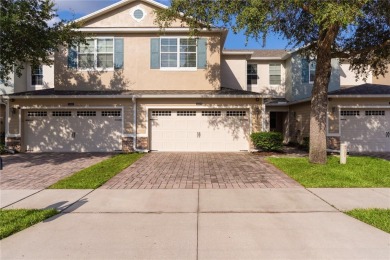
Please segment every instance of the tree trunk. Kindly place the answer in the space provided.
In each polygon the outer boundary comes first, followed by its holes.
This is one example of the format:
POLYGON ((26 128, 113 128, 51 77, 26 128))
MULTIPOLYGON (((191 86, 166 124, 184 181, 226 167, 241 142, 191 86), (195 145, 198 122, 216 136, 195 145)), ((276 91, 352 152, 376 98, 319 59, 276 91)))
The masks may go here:
POLYGON ((317 63, 314 84, 312 92, 310 122, 310 141, 309 160, 311 163, 326 164, 327 160, 327 154, 326 150, 327 146, 326 135, 326 129, 328 98, 327 94, 328 90, 328 85, 330 81, 331 71, 331 47, 335 40, 339 30, 338 26, 334 25, 327 29, 323 30, 319 38, 317 52, 317 63))

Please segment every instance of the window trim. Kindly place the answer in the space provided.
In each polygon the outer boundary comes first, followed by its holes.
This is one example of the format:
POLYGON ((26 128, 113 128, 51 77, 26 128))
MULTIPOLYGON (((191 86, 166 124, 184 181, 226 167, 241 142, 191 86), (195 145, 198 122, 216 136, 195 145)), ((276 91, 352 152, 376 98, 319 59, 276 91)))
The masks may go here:
MULTIPOLYGON (((93 39, 94 41, 94 64, 93 68, 80 68, 79 65, 79 56, 80 52, 79 51, 80 45, 77 46, 77 57, 76 55, 77 69, 79 71, 114 71, 115 69, 115 37, 92 37, 86 39, 93 39), (113 57, 113 67, 108 68, 98 67, 97 66, 97 58, 98 54, 97 49, 97 40, 99 39, 112 39, 113 43, 113 53, 112 51, 113 57)), ((100 53, 103 54, 107 54, 105 51, 104 53, 100 53)))
MULTIPOLYGON (((272 86, 278 86, 282 85, 282 64, 280 63, 269 63, 269 85, 272 86), (272 84, 271 81, 271 65, 279 65, 280 71, 280 83, 278 84, 272 84)), ((275 76, 274 74, 273 76, 275 76)))
POLYGON ((260 77, 259 76, 258 64, 256 63, 247 63, 246 66, 246 76, 247 86, 249 86, 258 85, 258 81, 260 77), (252 74, 248 74, 248 66, 250 66, 251 65, 255 65, 256 67, 256 74, 252 74), (250 75, 254 76, 255 75, 257 77, 256 80, 256 84, 248 83, 248 76, 250 75))
POLYGON ((30 66, 31 74, 31 86, 43 86, 44 84, 43 77, 44 79, 43 66, 44 65, 38 65, 38 67, 41 67, 41 74, 34 74, 34 70, 35 70, 33 66, 30 66), (35 76, 41 76, 42 78, 42 84, 33 84, 33 77, 35 76))
MULTIPOLYGON (((310 60, 308 64, 308 75, 309 79, 308 83, 311 84, 313 84, 315 79, 315 74, 313 79, 313 81, 310 76, 311 74, 310 75, 311 68, 311 64, 314 63, 316 64, 316 60, 310 60)), ((314 69, 314 73, 315 71, 316 69, 314 69)), ((316 68, 316 66, 314 67, 316 68)))
POLYGON ((197 71, 198 57, 198 40, 195 38, 188 37, 184 36, 178 36, 180 37, 174 36, 161 36, 163 37, 159 37, 159 48, 160 62, 159 67, 160 65, 160 70, 165 71, 197 71), (196 49, 195 53, 196 57, 195 63, 195 67, 180 67, 180 53, 181 55, 180 48, 180 39, 195 39, 196 41, 196 49), (161 40, 163 39, 176 39, 177 43, 177 51, 176 49, 177 56, 176 67, 164 67, 161 65, 162 59, 161 57, 162 55, 161 47, 162 48, 161 40))

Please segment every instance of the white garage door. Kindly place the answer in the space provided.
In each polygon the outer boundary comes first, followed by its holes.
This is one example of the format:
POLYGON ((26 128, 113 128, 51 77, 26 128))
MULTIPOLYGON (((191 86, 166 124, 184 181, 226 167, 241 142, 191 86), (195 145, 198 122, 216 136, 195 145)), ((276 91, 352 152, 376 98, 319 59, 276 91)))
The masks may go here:
POLYGON ((348 150, 358 152, 379 152, 390 151, 390 109, 361 109, 357 110, 343 110, 340 112, 341 118, 341 142, 346 142, 348 145, 348 150))
POLYGON ((150 112, 151 140, 151 149, 159 151, 237 151, 248 150, 249 142, 248 143, 249 133, 249 114, 247 110, 154 110, 150 112))
POLYGON ((77 110, 64 110, 32 110, 26 111, 24 117, 25 125, 25 136, 24 141, 27 151, 38 152, 108 152, 122 149, 121 139, 122 119, 121 110, 97 110, 93 109, 77 110))

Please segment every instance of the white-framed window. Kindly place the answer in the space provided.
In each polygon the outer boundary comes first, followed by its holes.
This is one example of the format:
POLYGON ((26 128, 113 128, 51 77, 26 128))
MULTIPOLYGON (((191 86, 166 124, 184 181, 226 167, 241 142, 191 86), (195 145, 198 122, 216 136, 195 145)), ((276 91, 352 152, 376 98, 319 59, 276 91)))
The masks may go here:
POLYGON ((316 65, 316 61, 310 61, 309 64, 309 83, 313 83, 315 78, 316 65))
POLYGON ((78 68, 81 69, 114 69, 114 38, 95 38, 93 39, 87 39, 85 44, 80 44, 78 48, 78 68))
POLYGON ((232 116, 245 117, 246 115, 246 111, 227 111, 226 114, 227 116, 234 117, 232 116))
POLYGON ((177 111, 177 116, 196 116, 196 111, 177 111))
POLYGON ((257 64, 247 64, 247 85, 255 85, 257 84, 258 76, 257 68, 257 64))
POLYGON ((197 43, 196 39, 190 38, 160 38, 160 67, 168 69, 184 69, 188 68, 195 69, 197 66, 197 43))
POLYGON ((351 110, 353 111, 351 111, 345 110, 341 111, 340 110, 340 115, 343 116, 360 116, 360 111, 351 110))
POLYGON ((43 69, 41 65, 37 65, 39 66, 32 66, 31 69, 31 85, 43 85, 43 69))
POLYGON ((269 64, 269 79, 270 85, 280 85, 281 83, 281 64, 269 64))

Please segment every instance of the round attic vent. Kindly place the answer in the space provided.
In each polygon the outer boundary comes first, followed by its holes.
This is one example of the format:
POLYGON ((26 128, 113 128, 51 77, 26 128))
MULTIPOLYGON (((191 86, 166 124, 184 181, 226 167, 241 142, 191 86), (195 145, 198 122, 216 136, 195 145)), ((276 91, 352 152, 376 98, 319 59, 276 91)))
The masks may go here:
POLYGON ((141 20, 142 19, 144 15, 142 10, 141 9, 137 9, 134 11, 134 15, 135 19, 141 20))
POLYGON ((144 19, 146 15, 144 10, 143 9, 139 7, 135 7, 131 12, 131 15, 135 21, 139 22, 144 19))

